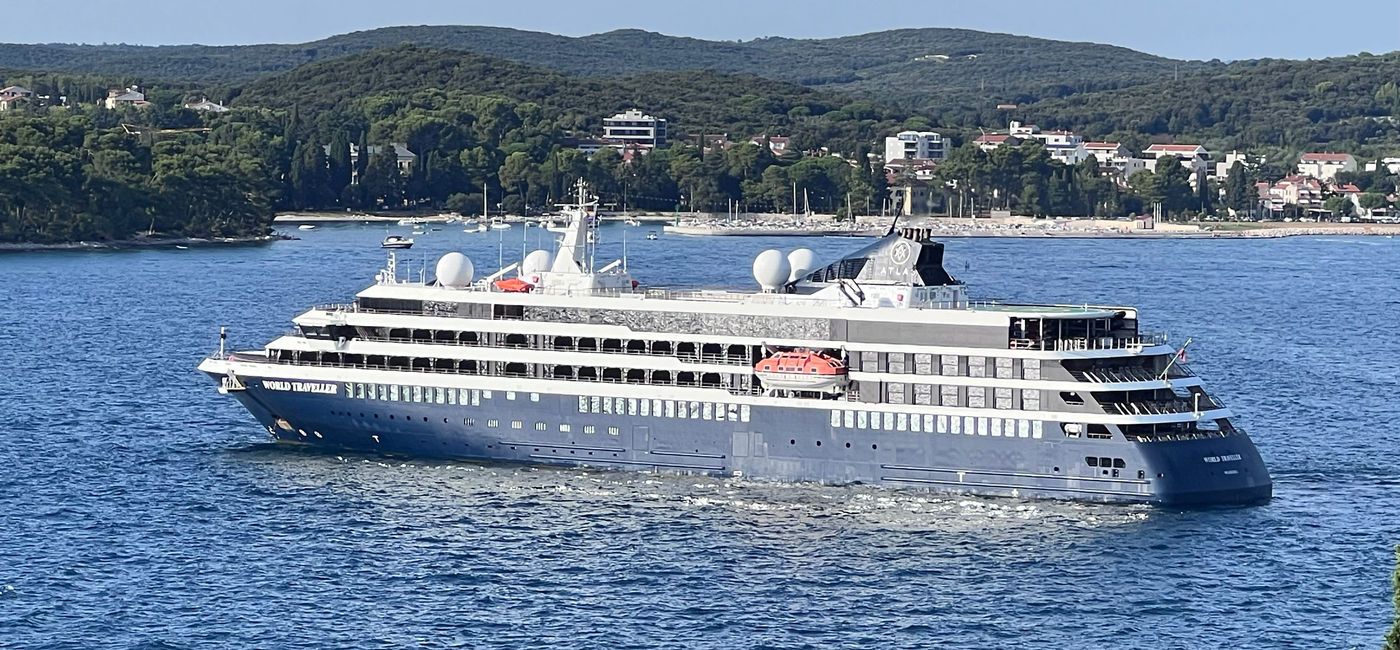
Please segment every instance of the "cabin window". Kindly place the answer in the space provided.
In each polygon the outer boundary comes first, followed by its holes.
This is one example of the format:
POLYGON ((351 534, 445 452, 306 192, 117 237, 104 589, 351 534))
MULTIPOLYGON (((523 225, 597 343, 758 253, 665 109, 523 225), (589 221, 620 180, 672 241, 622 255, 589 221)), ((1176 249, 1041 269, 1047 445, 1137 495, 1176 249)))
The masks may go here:
POLYGON ((1041 361, 1036 359, 1022 359, 1022 375, 1024 379, 1031 380, 1041 380, 1041 361))
POLYGON ((950 416, 950 434, 961 434, 962 430, 961 424, 962 422, 962 418, 957 416, 950 416))
POLYGON ((453 389, 446 389, 447 404, 452 405, 457 405, 457 391, 453 389))
POLYGON ((646 416, 650 416, 651 412, 650 408, 651 400, 645 399, 640 401, 640 415, 645 417, 646 416))
POLYGON ((535 422, 535 430, 540 431, 545 431, 549 428, 546 423, 541 421, 535 422))
POLYGON ((914 355, 914 366, 916 374, 925 375, 933 374, 933 355, 929 354, 918 353, 914 355))
POLYGON ((482 390, 482 398, 488 400, 493 398, 493 391, 489 390, 482 390))
POLYGON ((1091 457, 1085 457, 1085 462, 1087 466, 1092 467, 1098 467, 1098 458, 1090 456, 1091 457))
POLYGON ((607 414, 613 414, 612 404, 612 400, 608 398, 602 398, 602 413, 607 414))
POLYGON ((994 437, 1000 437, 1002 434, 1002 419, 998 418, 993 418, 991 422, 991 435, 994 437))
POLYGON ((512 401, 516 400, 516 393, 513 391, 507 391, 505 394, 506 399, 512 401))
POLYGON ((395 402, 399 401, 399 397, 400 385, 389 385, 389 400, 395 402))
POLYGON ((589 413, 600 413, 602 410, 602 401, 600 397, 596 396, 592 396, 589 398, 590 402, 590 406, 589 413))
POLYGON ((869 351, 862 351, 860 354, 860 365, 859 370, 867 372, 874 372, 879 371, 879 367, 878 360, 879 356, 877 352, 869 351))
POLYGON ((637 399, 633 398, 629 398, 627 402, 627 413, 629 416, 633 416, 637 415, 638 410, 638 406, 637 399))
POLYGON ((981 356, 970 356, 968 359, 968 377, 986 377, 986 369, 987 367, 986 358, 981 356))
POLYGON ((485 425, 489 428, 497 428, 499 425, 499 421, 496 419, 488 419, 485 425))
POLYGON ((857 414, 857 427, 860 429, 864 429, 868 428, 868 412, 864 411, 859 411, 857 414))
POLYGON ((619 398, 615 398, 614 411, 615 413, 620 415, 625 412, 625 398, 619 398))
POLYGON ((423 399, 423 387, 419 386, 414 386, 412 389, 412 401, 416 403, 421 403, 423 399))
POLYGON ((958 406, 958 395, 959 391, 957 386, 947 385, 940 386, 940 403, 944 406, 958 406))
POLYGON ((663 412, 662 401, 658 399, 659 400, 652 400, 652 411, 653 415, 657 417, 661 417, 663 412))
POLYGON ((584 396, 578 396, 578 413, 584 413, 588 412, 588 397, 584 396))
POLYGON ((559 426, 559 431, 567 433, 567 432, 571 432, 571 425, 567 423, 560 423, 559 426))
POLYGON ((883 414, 883 430, 890 431, 894 429, 894 414, 888 412, 883 414))
POLYGON ((837 410, 832 410, 830 413, 829 425, 832 427, 839 427, 841 422, 841 412, 837 410))
POLYGON ((511 423, 511 429, 522 429, 523 425, 523 422, 519 420, 513 420, 511 423))
POLYGON ((480 406, 480 392, 474 389, 471 393, 471 406, 480 406))
POLYGON ((941 355, 941 375, 948 376, 955 376, 959 375, 959 359, 957 355, 941 355))
POLYGON ((843 426, 846 428, 855 428, 855 414, 853 411, 847 410, 843 412, 843 426))
POLYGON ((619 427, 615 426, 608 426, 608 434, 613 436, 617 436, 621 433, 619 427))
POLYGON ((889 373, 903 374, 907 372, 906 360, 908 355, 904 353, 888 353, 887 357, 888 369, 889 373))
POLYGON ((1008 379, 1013 378, 1013 359, 1009 358, 995 358, 995 370, 997 378, 1008 379))
POLYGON ((994 390, 995 408, 1000 409, 1009 409, 1013 408, 1012 401, 1012 388, 997 388, 994 390))
POLYGON ((936 431, 939 433, 948 433, 948 416, 944 415, 938 415, 936 418, 936 431))
POLYGON ((977 429, 978 435, 985 436, 989 435, 989 423, 988 418, 977 418, 977 429))
POLYGON ((434 403, 439 404, 445 404, 446 400, 445 390, 439 387, 434 389, 434 403))
POLYGON ((750 405, 741 405, 741 421, 747 424, 750 420, 750 405))
POLYGON ((1032 389, 1022 389, 1021 393, 1022 397, 1022 410, 1040 410, 1040 391, 1032 389))
MULTIPOLYGON (((1035 421, 1031 423, 1032 437, 1036 439, 1041 439, 1043 434, 1043 427, 1044 423, 1040 421, 1035 421)), ((1026 437, 1026 422, 1022 421, 1020 424, 1021 437, 1026 437)))
POLYGON ((689 419, 699 419, 700 415, 699 402, 690 402, 688 410, 689 412, 689 419))
POLYGON ((914 396, 914 403, 921 405, 930 405, 932 402, 932 386, 927 384, 914 384, 913 388, 914 396))
POLYGON ((904 431, 908 430, 908 414, 902 413, 898 413, 896 416, 896 424, 895 429, 898 431, 904 431))
POLYGON ((667 400, 665 403, 665 418, 674 418, 676 414, 675 411, 675 402, 671 400, 667 400))
POLYGON ((583 433, 588 434, 592 434, 596 433, 596 429, 595 425, 584 425, 583 433))
POLYGON ((967 406, 970 408, 985 408, 986 404, 986 391, 985 387, 977 386, 968 386, 967 391, 968 401, 967 406))
POLYGON ((703 415, 702 419, 707 420, 713 420, 713 411, 712 404, 708 402, 702 404, 703 415))
POLYGON ((906 403, 906 385, 902 383, 888 383, 886 386, 886 402, 890 404, 902 404, 906 403))
POLYGON ((975 424, 973 416, 965 416, 962 418, 963 422, 963 430, 965 435, 975 435, 975 424))
POLYGON ((539 393, 535 393, 531 392, 530 395, 530 402, 540 402, 540 397, 539 393))
POLYGON ((731 422, 739 422, 739 410, 737 405, 733 404, 729 404, 727 407, 728 411, 728 420, 731 422))
POLYGON ((935 431, 934 424, 935 415, 929 414, 923 415, 923 432, 932 433, 935 431))

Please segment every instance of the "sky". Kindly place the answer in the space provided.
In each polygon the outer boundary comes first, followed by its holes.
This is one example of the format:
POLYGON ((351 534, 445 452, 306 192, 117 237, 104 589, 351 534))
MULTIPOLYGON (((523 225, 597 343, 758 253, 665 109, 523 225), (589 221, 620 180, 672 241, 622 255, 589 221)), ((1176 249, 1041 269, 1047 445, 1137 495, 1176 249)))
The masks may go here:
POLYGON ((1365 52, 1379 53, 1400 50, 1400 0, 1336 0, 1329 2, 1294 0, 998 0, 994 3, 950 0, 807 0, 801 3, 760 0, 693 0, 689 2, 580 2, 576 0, 396 0, 130 0, 119 4, 106 0, 48 0, 44 2, 8 2, 4 10, 5 41, 29 43, 232 44, 305 42, 341 33, 394 25, 491 25, 577 36, 627 27, 713 40, 746 40, 762 37, 822 38, 901 28, 956 27, 1066 40, 1106 43, 1180 59, 1318 58, 1365 52))

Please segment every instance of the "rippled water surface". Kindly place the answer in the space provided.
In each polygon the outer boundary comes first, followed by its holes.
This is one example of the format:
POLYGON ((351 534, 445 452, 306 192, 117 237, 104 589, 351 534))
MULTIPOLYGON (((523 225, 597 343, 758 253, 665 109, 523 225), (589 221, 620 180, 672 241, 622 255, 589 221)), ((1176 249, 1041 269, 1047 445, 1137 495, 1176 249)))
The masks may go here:
MULTIPOLYGON (((0 452, 0 647, 235 648, 260 647, 973 647, 1377 647, 1390 619, 1390 548, 1400 537, 1400 241, 1377 238, 1301 238, 1267 241, 949 240, 948 268, 981 297, 1063 302, 1113 302, 1141 306, 1146 328, 1192 338, 1191 365, 1234 410, 1259 446, 1276 482, 1269 506, 1191 511, 937 496, 878 488, 772 484, 728 479, 339 456, 274 447, 248 414, 193 370, 227 324, 238 347, 260 347, 309 304, 348 300, 381 266, 383 227, 353 225, 301 232, 302 240, 248 248, 0 256, 0 412, 7 417, 0 452)), ((748 263, 761 248, 806 245, 833 256, 868 240, 641 237, 646 228, 626 228, 632 273, 653 284, 749 287, 748 263)), ((522 233, 533 249, 540 230, 430 233, 405 257, 416 266, 452 248, 467 252, 482 270, 520 257, 522 233)), ((604 247, 616 257, 624 227, 609 226, 604 247)))

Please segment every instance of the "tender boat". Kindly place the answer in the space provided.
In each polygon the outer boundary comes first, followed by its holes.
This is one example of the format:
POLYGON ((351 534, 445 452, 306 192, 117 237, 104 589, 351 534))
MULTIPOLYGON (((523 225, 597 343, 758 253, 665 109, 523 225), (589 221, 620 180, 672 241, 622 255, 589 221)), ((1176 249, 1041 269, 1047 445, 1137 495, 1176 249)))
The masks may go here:
POLYGON ((646 240, 658 240, 658 234, 654 231, 649 231, 646 235, 646 240))
POLYGON ((316 226, 312 224, 303 224, 297 227, 300 230, 312 230, 316 228, 316 226))
POLYGON ((407 249, 412 247, 414 243, 414 239, 396 235, 390 235, 383 240, 381 247, 388 249, 407 249))
POLYGON ((490 226, 491 229, 500 230, 510 229, 512 227, 511 224, 505 222, 500 220, 492 219, 490 226))
POLYGON ((778 352, 759 361, 754 367, 755 374, 766 388, 773 389, 824 392, 843 387, 849 382, 846 362, 819 351, 792 350, 778 352))

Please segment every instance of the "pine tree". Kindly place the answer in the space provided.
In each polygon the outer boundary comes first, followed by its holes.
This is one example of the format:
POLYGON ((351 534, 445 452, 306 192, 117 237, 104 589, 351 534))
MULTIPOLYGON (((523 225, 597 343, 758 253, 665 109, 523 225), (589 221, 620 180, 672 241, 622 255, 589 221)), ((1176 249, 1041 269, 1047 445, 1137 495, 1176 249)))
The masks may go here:
POLYGON ((328 158, 328 183, 330 196, 338 198, 342 196, 345 190, 350 184, 353 171, 350 153, 350 141, 347 133, 343 130, 337 130, 331 140, 328 158))
POLYGON ((1385 638, 1385 644, 1382 650, 1400 650, 1400 544, 1395 547, 1396 566, 1391 580, 1393 595, 1393 605, 1395 616, 1392 626, 1385 638))
POLYGON ((1254 203, 1255 197, 1252 192, 1252 187, 1248 173, 1241 161, 1236 161, 1229 169, 1225 184, 1225 194, 1224 201, 1226 206, 1235 211, 1236 216, 1246 216, 1251 213, 1254 203))

